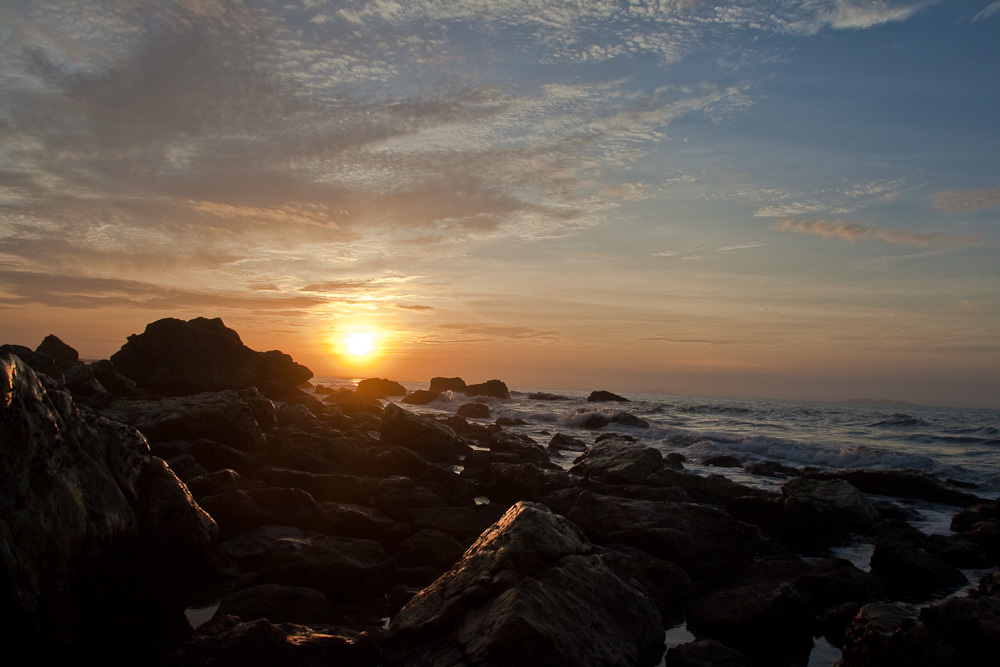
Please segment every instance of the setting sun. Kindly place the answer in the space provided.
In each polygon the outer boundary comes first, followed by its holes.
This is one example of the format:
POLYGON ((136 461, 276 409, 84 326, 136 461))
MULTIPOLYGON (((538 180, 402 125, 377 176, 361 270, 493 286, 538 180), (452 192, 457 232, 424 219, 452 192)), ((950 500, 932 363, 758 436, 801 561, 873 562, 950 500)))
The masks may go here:
POLYGON ((348 355, 355 357, 367 357, 373 354, 375 350, 376 337, 374 333, 366 331, 359 331, 347 334, 343 340, 344 349, 348 355))

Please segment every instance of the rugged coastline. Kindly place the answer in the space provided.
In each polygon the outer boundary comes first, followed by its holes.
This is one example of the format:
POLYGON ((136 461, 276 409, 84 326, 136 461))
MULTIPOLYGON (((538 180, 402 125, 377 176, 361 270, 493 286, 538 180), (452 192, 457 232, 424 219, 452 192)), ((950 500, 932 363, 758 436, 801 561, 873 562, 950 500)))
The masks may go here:
MULTIPOLYGON (((90 653, 110 661, 142 661, 167 665, 330 663, 362 667, 531 664, 656 665, 662 658, 664 629, 685 621, 697 640, 666 651, 666 665, 805 665, 815 636, 843 648, 842 666, 993 664, 1000 634, 1000 570, 988 575, 967 595, 948 597, 968 583, 962 569, 1000 566, 1000 502, 915 471, 845 471, 839 474, 785 468, 781 493, 769 493, 719 477, 690 474, 683 462, 603 429, 591 443, 557 435, 545 446, 488 421, 476 396, 504 397, 508 387, 498 380, 468 386, 459 378, 434 378, 427 392, 453 391, 469 397, 452 416, 433 418, 382 399, 399 389, 390 381, 369 382, 355 391, 300 388, 313 374, 283 353, 250 351, 220 320, 156 321, 109 360, 83 365, 73 349, 52 335, 34 350, 8 345, 0 349, 5 384, 0 391, 0 443, 3 459, 3 617, 7 636, 36 641, 48 658, 90 653), (871 502, 870 493, 926 498, 953 507, 952 536, 923 535, 903 515, 871 502), (830 549, 859 533, 876 545, 867 571, 831 555, 830 549), (222 601, 213 620, 195 631, 187 625, 182 611, 208 593, 222 601), (569 471, 551 462, 555 450, 580 454, 569 471)), ((626 400, 597 391, 595 400, 626 400)))

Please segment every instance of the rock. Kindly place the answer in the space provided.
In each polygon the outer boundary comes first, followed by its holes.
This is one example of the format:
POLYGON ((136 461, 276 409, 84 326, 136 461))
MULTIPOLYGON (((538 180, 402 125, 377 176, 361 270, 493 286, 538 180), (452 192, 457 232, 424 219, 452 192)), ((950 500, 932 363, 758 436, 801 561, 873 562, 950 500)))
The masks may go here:
POLYGON ((699 638, 713 638, 740 651, 761 664, 804 664, 813 646, 812 638, 815 621, 813 613, 797 590, 786 582, 775 585, 752 585, 717 591, 695 601, 689 608, 686 616, 689 629, 699 638))
POLYGON ((180 440, 192 441, 204 438, 228 445, 244 451, 259 451, 264 447, 265 441, 263 431, 254 414, 254 410, 243 395, 232 390, 158 399, 118 399, 99 412, 110 419, 131 425, 141 431, 152 444, 180 440))
POLYGON ((382 476, 400 475, 407 476, 417 476, 424 472, 431 464, 414 452, 405 447, 395 446, 382 448, 368 464, 368 471, 372 474, 382 476))
POLYGON ((844 543, 850 535, 838 523, 834 512, 828 505, 806 498, 794 496, 779 497, 775 496, 741 496, 728 501, 725 506, 727 511, 741 521, 760 527, 769 536, 792 550, 813 554, 822 552, 832 546, 844 543))
POLYGON ((361 396, 379 398, 390 396, 405 396, 408 392, 400 383, 383 378, 369 378, 359 382, 357 386, 356 393, 361 396))
POLYGON ((500 453, 512 453, 517 455, 519 461, 532 462, 544 466, 550 466, 550 459, 545 449, 539 445, 529 436, 521 434, 498 431, 490 435, 489 445, 491 452, 500 453))
POLYGON ((46 388, 63 388, 64 382, 64 369, 50 356, 36 352, 25 346, 6 344, 0 347, 0 355, 15 355, 26 366, 32 369, 41 383, 46 388))
POLYGON ((426 405, 438 399, 443 395, 439 392, 426 390, 420 389, 422 390, 417 390, 405 396, 400 402, 410 405, 426 405))
POLYGON ((588 449, 588 445, 583 441, 573 437, 565 435, 561 433, 556 433, 550 440, 548 444, 548 448, 560 451, 575 451, 584 452, 588 449))
POLYGON ((451 506, 443 507, 417 508, 413 510, 413 523, 417 529, 432 529, 450 535, 467 547, 481 534, 499 519, 508 508, 504 504, 491 504, 456 507, 451 506))
POLYGON ((585 491, 579 493, 574 504, 566 516, 586 533, 589 539, 598 544, 623 544, 640 549, 654 556, 677 563, 694 578, 731 577, 748 566, 756 554, 770 552, 770 547, 754 528, 737 520, 720 509, 690 503, 646 501, 603 496, 585 491))
POLYGON ((53 334, 49 334, 44 338, 42 342, 35 350, 36 353, 43 354, 51 358, 59 366, 64 370, 68 369, 79 362, 79 353, 73 348, 65 343, 53 334))
POLYGON ((877 541, 871 557, 870 571, 884 580, 890 593, 897 596, 914 600, 928 599, 937 594, 952 592, 969 582, 964 574, 958 569, 943 559, 908 541, 894 540, 877 541))
POLYGON ((215 615, 216 619, 225 616, 236 616, 248 620, 264 618, 273 623, 296 623, 303 624, 328 622, 333 614, 333 610, 325 595, 315 589, 304 587, 294 587, 275 584, 263 584, 238 590, 223 598, 215 615))
POLYGON ((725 455, 720 455, 718 456, 710 457, 703 460, 701 464, 712 467, 735 468, 741 468, 742 466, 741 462, 733 456, 725 455))
POLYGON ((630 400, 616 394, 607 391, 600 390, 594 391, 587 397, 587 402, 630 402, 630 400))
POLYGON ((363 489, 361 481, 358 477, 350 475, 334 474, 322 474, 282 468, 271 467, 261 470, 259 477, 267 486, 295 488, 304 490, 319 502, 334 501, 340 501, 358 503, 365 503, 369 500, 367 492, 363 489))
POLYGON ((429 389, 433 391, 441 392, 450 391, 458 393, 464 392, 466 388, 466 383, 462 378, 458 377, 449 378, 441 377, 435 377, 431 379, 429 389))
POLYGON ((257 387, 265 396, 279 398, 281 394, 306 382, 312 377, 312 372, 278 351, 256 352, 245 346, 236 332, 225 326, 221 319, 196 318, 186 322, 171 317, 148 324, 143 334, 129 336, 128 341, 111 359, 118 371, 142 387, 151 391, 173 395, 184 395, 257 387))
POLYGON ((667 651, 664 663, 665 667, 754 667, 754 663, 738 651, 712 639, 700 639, 695 641, 673 647, 667 651))
POLYGON ((825 504, 834 511, 840 524, 847 530, 866 530, 879 521, 880 515, 867 497, 850 483, 841 479, 819 480, 804 478, 796 478, 782 485, 782 492, 786 496, 808 499, 825 504))
POLYGON ((493 463, 486 479, 486 494, 494 501, 513 503, 519 500, 539 501, 546 494, 570 487, 573 484, 567 473, 561 470, 546 470, 532 463, 493 463))
POLYGON ((94 379, 98 381, 105 390, 116 397, 133 397, 142 394, 141 390, 135 381, 121 374, 110 360, 99 360, 88 365, 94 379))
POLYGON ((502 399, 510 399, 509 391, 505 383, 497 379, 493 379, 486 382, 467 386, 463 393, 467 396, 471 397, 478 396, 484 396, 502 399))
POLYGON ((422 529, 402 541, 396 552, 396 557, 400 565, 409 567, 420 566, 431 566, 442 572, 452 567, 463 555, 465 547, 453 537, 440 531, 427 529, 422 529))
POLYGON ((816 471, 810 472, 810 476, 819 479, 844 479, 862 492, 893 497, 917 499, 965 507, 984 502, 983 498, 943 483, 934 476, 911 470, 851 470, 823 472, 816 471))
POLYGON ((469 450, 468 446, 461 443, 452 429, 433 420, 412 414, 394 404, 388 404, 385 408, 380 433, 383 444, 405 447, 432 461, 446 463, 457 463, 460 459, 469 450))
POLYGON ((764 461, 747 464, 743 467, 745 472, 755 475, 776 478, 781 478, 796 477, 801 474, 799 470, 774 461, 764 461))
POLYGON ((181 619, 186 593, 208 570, 217 527, 161 459, 151 456, 145 440, 135 429, 78 411, 67 393, 45 390, 36 375, 16 356, 0 353, 0 540, 0 599, 5 635, 32 644, 35 660, 96 652, 124 657, 147 647, 181 619))
POLYGON ((489 419, 491 416, 490 407, 482 403, 467 403, 460 406, 457 411, 458 415, 466 418, 485 419, 489 419))
POLYGON ((969 506, 964 510, 956 514, 952 519, 950 526, 952 531, 963 532, 971 531, 975 524, 985 521, 1000 523, 1000 499, 987 503, 980 503, 969 506))
POLYGON ((662 456, 658 450, 618 438, 600 440, 575 461, 570 473, 611 483, 641 483, 664 467, 662 456))
POLYGON ((542 392, 535 392, 528 395, 528 400, 549 401, 571 400, 566 396, 542 392))
POLYGON ((226 469, 231 469, 245 475, 255 473, 260 467, 256 459, 241 450, 206 439, 198 439, 190 445, 187 451, 197 462, 201 466, 208 472, 214 472, 226 469))
POLYGON ((375 491, 374 506, 389 516, 399 521, 413 522, 413 510, 419 509, 448 506, 447 502, 439 495, 419 484, 413 478, 401 476, 392 476, 378 481, 375 491))
POLYGON ((842 667, 864 667, 905 665, 915 667, 946 667, 952 665, 987 667, 995 665, 1000 644, 1000 597, 982 598, 949 598, 924 608, 918 614, 911 608, 880 604, 870 604, 862 608, 849 629, 843 647, 842 667))
POLYGON ((231 491, 201 498, 200 504, 218 524, 220 538, 226 540, 263 526, 275 524, 319 531, 323 524, 319 506, 313 497, 299 489, 268 487, 259 489, 231 491))
POLYGON ((289 586, 301 586, 319 590, 334 604, 387 593, 394 583, 395 563, 386 555, 382 545, 374 541, 356 538, 324 535, 314 532, 286 526, 268 525, 220 543, 219 548, 237 563, 243 571, 242 581, 249 585, 273 583, 289 586))
POLYGON ((689 494, 695 501, 713 504, 724 505, 734 498, 748 496, 766 497, 771 495, 765 491, 736 483, 720 475, 703 476, 688 472, 679 471, 666 466, 645 480, 646 484, 664 487, 679 487, 689 494))
POLYGON ((356 474, 362 472, 367 464, 367 456, 352 437, 333 437, 296 431, 291 431, 275 436, 269 443, 269 448, 264 462, 271 467, 286 468, 320 474, 356 474))
POLYGON ((75 398, 80 397, 87 397, 109 393, 96 377, 89 366, 82 364, 77 364, 68 367, 65 371, 64 378, 66 388, 75 398))
POLYGON ((376 667, 381 664, 381 651, 366 633, 344 633, 325 627, 318 628, 288 623, 276 625, 263 618, 243 622, 236 616, 221 616, 198 630, 197 634, 177 649, 162 657, 159 663, 162 667, 225 667, 241 665, 259 666, 278 665, 299 665, 305 667, 318 667, 322 665, 336 665, 340 667, 376 667))
POLYGON ((312 411, 307 406, 300 404, 284 403, 276 410, 277 423, 282 427, 292 426, 300 428, 311 428, 317 426, 320 422, 312 411))
POLYGON ((657 609, 644 594, 614 574, 572 523, 539 505, 519 502, 475 542, 456 566, 414 597, 392 620, 386 662, 400 667, 465 665, 469 667, 511 665, 579 665, 628 666, 655 663, 662 651, 663 632, 657 609))

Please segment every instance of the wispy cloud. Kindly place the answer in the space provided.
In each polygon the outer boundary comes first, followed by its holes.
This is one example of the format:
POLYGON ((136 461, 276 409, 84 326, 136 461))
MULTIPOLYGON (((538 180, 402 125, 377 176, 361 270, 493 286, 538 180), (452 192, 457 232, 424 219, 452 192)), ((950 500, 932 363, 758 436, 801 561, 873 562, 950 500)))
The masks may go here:
POLYGON ((824 238, 845 240, 852 243, 861 240, 879 240, 893 244, 919 247, 923 248, 957 246, 973 246, 982 242, 978 236, 960 236, 943 233, 910 232, 877 227, 855 222, 839 220, 816 220, 788 219, 774 224, 773 229, 818 235, 824 238))
POLYGON ((934 209, 944 213, 957 213, 976 212, 989 209, 1000 208, 1000 187, 989 188, 942 191, 933 196, 931 202, 934 209))
POLYGON ((973 21, 980 21, 991 17, 1000 12, 1000 2, 993 2, 974 16, 973 21))

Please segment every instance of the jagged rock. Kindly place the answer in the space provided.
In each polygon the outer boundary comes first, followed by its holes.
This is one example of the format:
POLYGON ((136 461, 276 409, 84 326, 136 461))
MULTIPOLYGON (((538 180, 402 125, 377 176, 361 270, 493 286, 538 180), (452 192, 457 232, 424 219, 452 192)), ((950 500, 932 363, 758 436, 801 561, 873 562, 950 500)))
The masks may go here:
POLYGON ((142 432, 152 444, 180 440, 194 441, 200 438, 206 438, 246 451, 259 451, 264 447, 265 441, 263 431, 255 416, 253 407, 238 391, 229 390, 158 399, 118 399, 100 412, 106 417, 133 426, 142 432))
POLYGON ((694 578, 731 577, 747 567, 757 553, 768 553, 772 548, 751 525, 742 523, 720 509, 690 503, 645 501, 597 495, 588 491, 581 491, 566 516, 585 532, 592 541, 599 544, 623 543, 682 566, 694 578))
POLYGON ((598 390, 599 391, 594 391, 587 397, 587 402, 629 402, 631 400, 608 391, 598 390))
POLYGON ((395 617, 390 626, 391 639, 387 648, 387 663, 404 667, 442 667, 462 664, 471 667, 482 667, 518 664, 630 666, 655 663, 662 651, 663 632, 657 608, 643 593, 618 577, 572 524, 538 504, 518 503, 476 541, 457 565, 413 598, 395 617))
POLYGON ((130 397, 137 396, 142 393, 135 381, 122 375, 110 360, 99 360, 88 365, 94 379, 98 381, 105 390, 114 396, 121 397, 130 397))
POLYGON ((449 391, 460 393, 465 391, 467 385, 463 379, 459 377, 448 378, 442 377, 435 377, 431 379, 429 389, 432 391, 442 392, 449 391))
POLYGON ((517 455, 519 461, 532 462, 544 466, 550 466, 550 459, 545 449, 536 443, 533 439, 526 435, 501 431, 497 431, 490 435, 489 445, 491 452, 502 453, 512 453, 517 455))
POLYGON ((572 486, 572 482, 567 473, 561 470, 546 470, 532 463, 497 463, 492 465, 485 479, 487 495, 494 501, 513 503, 519 500, 539 501, 546 494, 572 486))
POLYGON ((439 392, 426 390, 420 389, 422 390, 417 390, 405 396, 400 402, 410 405, 426 405, 438 399, 443 395, 439 392))
POLYGON ((145 440, 135 429, 78 411, 67 393, 45 390, 33 372, 18 357, 0 353, 0 535, 0 606, 6 635, 32 644, 36 659, 96 650, 112 655, 139 649, 180 618, 187 588, 207 571, 216 534, 215 524, 161 459, 151 456, 145 440))
POLYGON ((469 385, 464 389, 463 393, 467 396, 471 397, 478 396, 484 396, 502 399, 510 399, 509 391, 505 383, 497 379, 493 379, 484 383, 469 385))
POLYGON ((362 472, 367 464, 367 458, 365 453, 351 437, 330 437, 298 431, 291 431, 272 437, 265 459, 266 464, 273 467, 286 468, 319 474, 356 474, 362 472))
POLYGON ((941 558, 927 551, 920 545, 904 540, 881 540, 876 542, 871 558, 870 566, 871 572, 884 580, 891 594, 912 599, 927 599, 937 594, 951 592, 966 584, 968 580, 960 570, 941 558))
POLYGON ((844 479, 862 492, 902 498, 909 498, 966 507, 985 502, 983 498, 946 484, 934 476, 912 470, 869 470, 856 469, 839 471, 810 471, 809 476, 819 479, 844 479))
POLYGON ((71 367, 79 362, 79 353, 73 348, 65 343, 55 335, 49 334, 44 338, 42 342, 35 350, 36 353, 43 354, 53 359, 58 366, 65 370, 71 367))
POLYGON ((319 590, 333 603, 387 593, 393 584, 395 564, 378 542, 351 537, 331 536, 287 526, 268 525, 219 543, 219 548, 237 563, 243 572, 241 580, 248 585, 274 583, 289 586, 302 586, 319 590))
POLYGON ((45 354, 36 352, 27 347, 18 345, 6 344, 0 346, 0 355, 10 354, 18 357, 21 362, 35 372, 45 388, 62 388, 65 382, 64 377, 64 369, 51 357, 45 354))
POLYGON ((490 407, 482 403, 467 403, 460 406, 457 411, 458 415, 466 418, 481 419, 489 419, 491 416, 490 407))
POLYGON ((792 496, 741 496, 726 502, 726 510, 741 521, 758 526, 774 539, 792 549, 812 553, 817 553, 847 540, 849 534, 837 523, 834 511, 827 505, 807 498, 792 496))
POLYGON ((435 462, 456 463, 469 450, 468 446, 461 443, 453 430, 449 427, 429 419, 410 413, 394 404, 388 404, 385 408, 380 432, 383 444, 405 447, 435 462))
POLYGON ((186 322, 170 317, 148 324, 143 334, 129 336, 128 341, 111 359, 118 371, 149 391, 175 395, 184 395, 256 387, 267 397, 281 398, 282 394, 308 381, 313 372, 279 351, 257 352, 245 346, 236 332, 225 326, 221 319, 196 318, 186 322))
POLYGON ((382 378, 371 378, 362 380, 358 383, 356 391, 358 395, 367 397, 382 398, 389 396, 405 396, 407 392, 406 388, 398 382, 382 378))
POLYGON ((570 472, 588 478, 593 478, 609 483, 641 483, 665 467, 661 453, 654 448, 643 446, 622 438, 601 439, 575 461, 570 472))
POLYGON ((878 511, 864 494, 847 481, 840 479, 818 480, 803 478, 794 478, 782 486, 783 495, 806 499, 825 504, 834 511, 840 524, 847 530, 866 530, 879 521, 880 516, 878 511))
POLYGON ((791 658, 798 658, 803 664, 813 646, 812 637, 816 619, 800 593, 787 582, 774 585, 751 585, 717 591, 695 601, 689 608, 686 616, 689 628, 696 637, 717 639, 763 664, 793 664, 791 658))
POLYGON ((528 400, 549 401, 571 400, 566 396, 543 392, 535 392, 528 395, 528 400))

